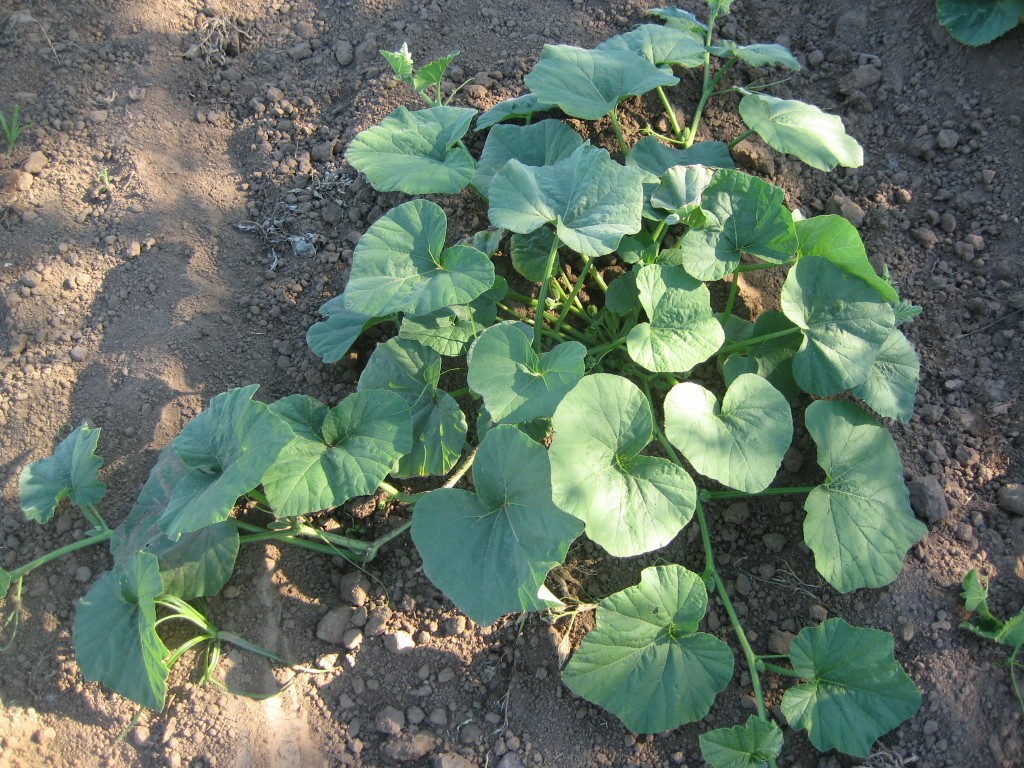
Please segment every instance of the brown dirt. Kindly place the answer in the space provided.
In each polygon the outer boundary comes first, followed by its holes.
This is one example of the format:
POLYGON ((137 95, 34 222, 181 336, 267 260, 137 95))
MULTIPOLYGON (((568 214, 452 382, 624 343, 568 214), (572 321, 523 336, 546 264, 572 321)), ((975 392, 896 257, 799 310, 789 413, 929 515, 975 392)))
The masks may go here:
MULTIPOLYGON (((303 343, 319 305, 342 288, 354 240, 396 197, 373 193, 340 158, 350 138, 401 103, 414 103, 404 87, 391 85, 375 52, 407 42, 420 61, 460 49, 456 79, 478 78, 469 103, 480 108, 515 94, 545 41, 592 45, 640 20, 648 0, 569 1, 375 0, 85 0, 0 2, 0 110, 19 104, 32 127, 0 166, 0 564, 10 569, 83 533, 86 524, 65 513, 46 529, 25 521, 17 504, 17 474, 83 420, 100 427, 109 521, 123 520, 159 450, 220 390, 257 381, 265 399, 301 391, 333 403, 352 388, 354 368, 322 365, 303 343), (288 236, 324 238, 312 256, 292 248, 288 236), (267 240, 236 227, 247 222, 275 222, 267 240)), ((1024 27, 977 51, 958 46, 936 25, 932 2, 736 0, 726 31, 740 41, 786 42, 809 66, 775 91, 837 111, 867 151, 863 169, 822 175, 749 141, 740 162, 778 183, 804 212, 839 211, 858 219, 871 256, 889 265, 905 296, 926 309, 908 332, 924 363, 916 416, 894 430, 909 481, 935 478, 949 507, 888 589, 842 597, 821 583, 798 534, 801 512, 791 504, 755 502, 730 512, 716 529, 722 567, 757 646, 831 615, 896 633, 896 653, 922 690, 924 702, 916 717, 881 741, 870 765, 1024 766, 1024 728, 1000 651, 959 629, 958 583, 972 566, 993 578, 993 606, 1007 614, 1024 604, 1024 518, 998 506, 1000 488, 1024 481, 1021 428, 1024 297, 1019 276, 1024 245, 1024 27)), ((17 643, 0 658, 0 766, 388 766, 411 754, 410 766, 700 766, 697 733, 743 719, 747 681, 739 674, 701 725, 638 740, 609 715, 575 698, 561 685, 549 629, 538 617, 480 628, 465 620, 422 575, 411 542, 403 537, 362 576, 320 554, 248 547, 227 591, 209 604, 218 623, 301 663, 340 664, 340 671, 300 677, 280 696, 263 702, 233 697, 177 674, 165 713, 145 713, 123 741, 115 741, 135 713, 131 704, 80 678, 69 634, 75 603, 110 562, 106 552, 83 551, 33 574, 27 582, 17 643), (329 610, 364 605, 361 644, 349 649, 317 640, 317 623, 329 610), (387 636, 410 632, 417 647, 399 655, 388 650, 387 636)), ((267 692, 288 676, 243 654, 230 653, 220 671, 235 689, 267 692)), ((638 572, 595 572, 593 548, 575 550, 566 572, 593 596, 621 586, 638 572)), ((787 731, 786 766, 841 766, 852 761, 814 753, 801 735, 787 731)), ((713 111, 706 129, 735 136, 735 118, 713 111)), ((691 563, 699 549, 684 535, 668 554, 691 563)), ((809 444, 787 458, 787 470, 798 474, 809 444)), ((708 628, 726 636, 721 610, 712 610, 708 628)))

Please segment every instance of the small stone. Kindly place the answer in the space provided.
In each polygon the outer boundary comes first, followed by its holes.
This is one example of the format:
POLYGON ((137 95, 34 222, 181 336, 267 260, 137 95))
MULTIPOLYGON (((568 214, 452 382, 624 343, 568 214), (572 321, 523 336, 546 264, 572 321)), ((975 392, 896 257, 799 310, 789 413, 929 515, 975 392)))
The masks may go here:
POLYGON ((951 233, 956 229, 957 224, 956 219, 952 213, 943 213, 940 219, 940 227, 944 232, 951 233))
POLYGON ((93 123, 102 123, 107 121, 108 117, 108 111, 98 109, 96 110, 92 110, 89 114, 89 120, 93 123))
POLYGON ((377 732, 387 735, 394 736, 398 735, 404 727, 406 722, 404 713, 395 707, 388 705, 383 708, 375 717, 374 725, 377 732))
POLYGON ((345 633, 349 626, 354 609, 347 606, 341 606, 330 611, 319 622, 317 628, 317 638, 331 644, 343 644, 345 633))
POLYGON ((817 49, 808 54, 807 62, 810 67, 816 67, 823 63, 825 59, 825 54, 820 50, 817 49))
POLYGON ((790 644, 795 636, 794 633, 778 629, 773 629, 770 634, 768 642, 768 648, 772 653, 786 655, 790 654, 790 644))
POLYGON ((79 345, 72 348, 69 353, 71 360, 75 362, 84 362, 88 356, 88 350, 84 347, 79 345))
POLYGON ((864 224, 865 213, 864 209, 859 205, 844 195, 836 192, 826 204, 825 209, 826 213, 841 216, 851 223, 855 227, 859 229, 864 224))
POLYGON ((131 735, 131 742, 137 747, 141 748, 150 740, 150 729, 144 725, 139 725, 134 728, 131 735))
POLYGON ((786 537, 780 533, 773 532, 764 535, 762 538, 763 543, 768 550, 774 553, 781 553, 786 545, 786 537))
POLYGON ((404 654, 414 649, 416 644, 411 634, 408 632, 400 630, 392 633, 387 633, 384 637, 384 644, 388 651, 394 654, 404 654))
POLYGON ((79 566, 75 572, 75 578, 78 583, 88 583, 92 578, 92 570, 87 566, 79 566))
POLYGON ((906 484, 910 495, 911 506, 917 517, 930 523, 936 523, 946 518, 949 513, 949 509, 944 490, 938 478, 932 474, 906 484))
POLYGON ((310 155, 313 162, 317 162, 324 163, 329 162, 333 159, 334 146, 333 142, 318 142, 311 147, 310 155))
POLYGON ((897 204, 905 205, 910 203, 913 198, 911 191, 903 188, 899 188, 894 193, 894 198, 897 204))
POLYGON ((999 490, 997 501, 998 505, 1003 511, 1017 515, 1024 515, 1024 485, 1017 483, 1008 483, 999 490))
POLYGON ((131 241, 125 250, 125 256, 128 258, 134 258, 140 255, 142 249, 141 244, 137 241, 131 241))
POLYGON ((981 235, 975 234, 967 234, 962 241, 968 244, 976 251, 983 251, 985 248, 985 240, 981 235))
POLYGON ((15 191, 22 192, 28 192, 31 188, 34 182, 34 177, 30 174, 23 171, 13 171, 13 184, 11 185, 15 191))
POLYGON ((384 633, 385 627, 391 616, 391 612, 388 607, 384 606, 373 610, 370 614, 364 628, 364 634, 369 637, 377 636, 384 633))
POLYGON ((911 234, 917 242, 929 249, 935 246, 938 242, 938 238, 934 231, 928 227, 920 227, 912 230, 911 234))
POLYGON ((857 90, 864 90, 875 85, 880 82, 882 75, 878 68, 870 64, 866 64, 857 68, 848 80, 848 87, 857 90))
POLYGON ((951 129, 941 129, 936 136, 936 143, 939 148, 945 150, 952 150, 959 144, 960 138, 957 132, 951 129))
POLYGON ((516 752, 506 752, 501 758, 497 764, 497 768, 525 768, 525 765, 521 757, 516 752))
POLYGON ((735 589, 738 594, 744 597, 749 596, 753 590, 753 587, 750 579, 748 575, 744 573, 740 573, 735 580, 735 589))
POLYGON ((989 169, 985 169, 981 171, 981 178, 984 184, 988 185, 992 184, 995 178, 996 174, 995 170, 989 169))
POLYGON ((312 47, 308 41, 303 41, 288 49, 288 55, 294 60, 299 61, 310 58, 313 54, 312 47))
POLYGON ((49 161, 46 155, 40 151, 33 151, 23 164, 22 169, 25 172, 34 175, 38 175, 47 166, 49 161))
POLYGON ((448 752, 433 756, 433 768, 474 768, 474 763, 457 753, 448 752))
POLYGON ((38 287, 43 281, 43 276, 38 272, 34 270, 29 270, 21 277, 21 284, 31 289, 38 287))
POLYGON ((283 100, 285 96, 284 92, 281 89, 274 86, 269 86, 266 92, 266 99, 272 103, 277 103, 283 100))
POLYGON ((808 613, 812 620, 819 623, 826 620, 828 617, 828 611, 826 607, 820 604, 816 603, 809 606, 808 613))
POLYGON ((402 735, 388 740, 381 748, 381 752, 388 758, 397 763, 411 762, 423 759, 435 747, 435 739, 428 734, 422 733, 402 735))
POLYGON ((727 506, 723 513, 723 519, 728 523, 734 525, 739 525, 746 521, 749 517, 750 513, 749 506, 744 502, 736 502, 727 506))
POLYGON ((335 58, 338 64, 343 67, 351 64, 354 59, 354 49, 352 44, 349 40, 342 39, 336 43, 333 50, 335 58))
POLYGON ((312 39, 315 35, 315 27, 308 21, 299 21, 295 27, 296 34, 300 37, 306 40, 312 39))

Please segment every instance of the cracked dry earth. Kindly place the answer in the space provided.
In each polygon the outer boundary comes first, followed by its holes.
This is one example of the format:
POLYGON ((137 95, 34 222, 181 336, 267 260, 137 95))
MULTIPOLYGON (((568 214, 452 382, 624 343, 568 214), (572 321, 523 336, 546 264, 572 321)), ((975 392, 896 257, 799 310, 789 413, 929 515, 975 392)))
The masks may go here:
MULTIPOLYGON (((17 474, 83 421, 100 428, 109 521, 124 519, 160 449, 219 391, 256 381, 265 400, 300 391, 333 403, 354 388, 359 360, 324 367, 303 342, 322 302, 342 290, 356 239, 398 196, 375 194, 341 159, 350 138, 413 97, 389 80, 376 51, 408 43, 419 61, 461 49, 453 81, 473 80, 456 101, 481 109, 516 94, 545 42, 592 46, 642 20, 649 0, 80 0, 0 0, 0 107, 8 116, 16 103, 32 126, 0 163, 0 562, 9 569, 85 533, 85 522, 65 512, 46 528, 24 521, 17 502, 17 474)), ((887 263, 903 294, 925 311, 907 331, 922 360, 922 381, 913 420, 892 426, 927 538, 909 553, 901 577, 887 589, 841 596, 820 582, 799 536, 802 511, 789 502, 754 500, 715 511, 720 566, 756 646, 778 648, 798 629, 833 615, 894 632, 897 656, 924 694, 919 713, 879 742, 868 766, 1024 766, 1024 722, 998 648, 960 630, 959 582, 972 566, 992 579, 992 607, 1006 615, 1024 604, 1024 468, 1020 413, 1024 399, 1024 228, 1024 27, 980 50, 964 49, 937 27, 931 1, 736 0, 723 32, 741 42, 784 42, 806 67, 774 90, 838 112, 865 149, 865 167, 823 175, 749 140, 736 148, 739 165, 785 188, 791 207, 840 213, 857 225, 876 264, 887 263)), ((703 722, 662 735, 635 737, 608 714, 574 697, 559 683, 556 633, 537 617, 478 627, 460 615, 425 578, 407 536, 391 545, 364 575, 325 555, 249 545, 227 589, 208 606, 217 623, 298 662, 332 671, 296 677, 281 695, 263 701, 231 696, 178 671, 164 712, 136 715, 132 704, 80 678, 70 642, 75 603, 110 562, 106 551, 84 550, 34 573, 26 582, 19 635, 0 659, 0 766, 436 766, 701 766, 697 733, 746 719, 749 680, 739 673, 703 722)), ((604 565, 595 546, 581 545, 558 574, 563 586, 597 597, 635 582, 642 563, 604 565)), ((269 694, 292 674, 233 650, 218 667, 221 681, 235 690, 269 694)), ((813 752, 803 735, 787 730, 784 766, 851 766, 857 761, 813 752)), ((740 132, 729 112, 711 112, 705 130, 730 138, 740 132)), ((691 531, 662 554, 685 563, 700 556, 691 531)), ((797 477, 814 456, 806 439, 789 457, 784 471, 797 477)), ((705 628, 728 639, 726 616, 713 604, 705 628)), ((477 214, 455 197, 444 202, 467 225, 477 214)), ((347 526, 356 511, 340 510, 323 524, 347 526)))

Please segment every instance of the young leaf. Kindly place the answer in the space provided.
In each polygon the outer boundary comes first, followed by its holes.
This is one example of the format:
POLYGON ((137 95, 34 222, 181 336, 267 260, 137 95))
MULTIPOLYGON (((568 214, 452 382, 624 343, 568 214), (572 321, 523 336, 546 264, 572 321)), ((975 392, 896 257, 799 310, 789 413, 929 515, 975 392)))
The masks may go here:
POLYGON ((815 106, 793 100, 785 100, 755 92, 746 92, 739 104, 740 117, 772 148, 780 152, 791 154, 812 167, 824 171, 830 171, 838 165, 855 168, 863 165, 863 149, 845 130, 841 118, 825 113, 815 106))
POLYGON ((911 419, 920 375, 920 361, 911 344, 897 328, 893 328, 886 340, 882 345, 865 381, 851 390, 881 416, 897 419, 905 423, 911 419))
POLYGON ((307 331, 306 340, 310 350, 328 364, 339 361, 349 350, 358 338, 367 328, 384 321, 381 317, 374 318, 348 309, 345 302, 345 294, 341 294, 321 305, 319 312, 328 319, 314 324, 307 331))
POLYGON ((357 388, 359 392, 387 391, 398 394, 410 409, 413 437, 413 449, 400 459, 396 474, 400 477, 444 474, 451 470, 463 450, 468 427, 465 417, 457 403, 451 396, 437 388, 440 375, 441 359, 438 353, 406 339, 395 338, 377 346, 360 377, 357 388))
POLYGON ((650 322, 638 324, 631 329, 627 337, 627 349, 632 359, 649 370, 657 372, 685 372, 712 356, 724 343, 724 331, 715 316, 710 303, 710 294, 706 286, 692 278, 678 267, 665 265, 646 265, 639 268, 636 280, 640 301, 650 322))
POLYGON ((377 391, 352 393, 331 410, 309 397, 299 394, 280 399, 270 409, 292 427, 295 437, 281 452, 262 480, 266 496, 277 518, 299 517, 339 506, 353 497, 372 495, 400 458, 412 449, 412 426, 407 403, 397 394, 377 391))
POLYGON ((827 259, 844 271, 860 278, 873 287, 887 301, 895 305, 900 299, 896 291, 888 281, 877 275, 868 259, 864 245, 856 229, 849 221, 838 215, 822 215, 796 222, 795 226, 801 256, 819 256, 827 259))
POLYGON ((961 596, 965 604, 965 609, 969 612, 979 612, 984 616, 991 617, 992 615, 987 605, 988 589, 987 585, 982 583, 976 569, 971 569, 965 576, 963 582, 961 596))
POLYGON ((721 279, 740 263, 741 253, 753 255, 772 263, 786 263, 796 255, 798 245, 791 213, 784 205, 784 194, 781 189, 753 176, 737 171, 717 170, 711 184, 704 190, 700 206, 706 217, 703 225, 689 229, 677 243, 682 265, 691 276, 706 281, 721 279))
MULTIPOLYGON (((795 402, 802 393, 793 376, 793 358, 800 346, 802 338, 798 333, 766 340, 742 352, 729 355, 722 364, 722 370, 726 385, 731 385, 736 378, 746 373, 753 373, 765 379, 791 402, 795 402)), ((760 314, 751 332, 751 338, 795 328, 794 324, 780 312, 773 310, 760 314)))
MULTIPOLYGON (((714 171, 700 164, 690 166, 674 166, 662 175, 660 184, 654 191, 650 198, 651 205, 656 208, 675 213, 681 221, 689 221, 695 212, 701 213, 700 209, 703 192, 711 183, 714 171)), ((696 227, 704 224, 704 217, 701 215, 692 222, 696 227)))
POLYGON ((609 374, 594 374, 583 378, 561 401, 552 419, 554 432, 550 452, 553 475, 553 498, 557 507, 585 521, 587 536, 615 557, 629 557, 658 549, 668 544, 692 517, 697 499, 693 481, 682 468, 666 459, 640 455, 653 438, 654 418, 648 401, 638 387, 625 378, 609 374))
POLYGON ((259 385, 252 385, 216 395, 206 409, 188 423, 170 445, 189 470, 177 483, 159 520, 159 527, 170 539, 228 519, 237 499, 257 486, 282 449, 293 438, 290 429, 262 403, 251 399, 259 385))
POLYGON ((416 504, 411 533, 423 561, 424 572, 468 617, 481 624, 489 624, 508 612, 544 610, 551 603, 542 596, 544 580, 551 569, 564 561, 570 543, 582 532, 582 523, 556 508, 551 501, 551 472, 546 449, 512 426, 496 426, 483 437, 472 469, 475 494, 459 489, 442 488, 430 492, 416 504))
POLYGON ((707 29, 707 25, 702 22, 693 14, 675 7, 666 7, 647 10, 649 15, 662 19, 667 27, 687 32, 702 42, 707 29))
POLYGON ((699 740, 702 757, 713 768, 767 768, 771 760, 777 758, 783 746, 783 732, 774 722, 764 720, 752 714, 743 725, 717 729, 700 735, 699 740))
POLYGON ((938 21, 955 39, 964 44, 972 46, 984 45, 991 42, 1017 26, 1024 17, 1024 0, 937 0, 936 7, 938 21))
POLYGON ((553 224, 560 241, 584 256, 592 258, 614 252, 622 236, 640 231, 643 202, 643 173, 635 168, 627 168, 612 160, 606 151, 585 144, 580 146, 567 158, 549 166, 532 168, 512 158, 494 177, 489 188, 490 199, 489 218, 494 225, 522 234, 530 233, 546 224, 553 224))
POLYGON ((793 428, 791 411, 785 397, 768 382, 755 374, 743 374, 730 385, 720 405, 712 392, 693 382, 680 383, 671 389, 664 402, 666 436, 680 450, 696 471, 729 487, 749 493, 758 493, 770 485, 792 440, 793 428))
POLYGON ((509 286, 503 277, 497 276, 494 286, 468 305, 457 305, 440 309, 430 314, 419 316, 407 315, 403 318, 399 331, 399 336, 435 350, 443 356, 454 357, 462 356, 466 351, 468 344, 495 321, 497 313, 497 303, 505 297, 509 286))
POLYGON ((394 74, 395 79, 408 84, 412 86, 413 82, 412 77, 414 69, 414 62, 408 48, 408 44, 404 42, 402 46, 398 51, 391 52, 384 50, 378 51, 388 62, 394 74))
POLYGON ((575 149, 583 143, 583 139, 569 125, 557 120, 544 120, 527 126, 497 125, 489 132, 472 185, 483 194, 488 196, 490 184, 495 174, 502 169, 510 159, 515 159, 527 166, 537 167, 551 165, 570 156, 575 149))
POLYGON ((354 312, 378 316, 400 311, 418 315, 428 314, 446 306, 468 304, 493 286, 495 278, 493 264, 485 254, 469 246, 457 245, 445 248, 447 217, 438 204, 420 199, 410 201, 393 208, 369 227, 356 245, 351 271, 345 292, 347 308, 354 312))
POLYGON ((438 90, 438 96, 440 96, 441 83, 445 73, 451 63, 461 53, 457 50, 430 62, 412 73, 412 86, 417 93, 422 93, 428 88, 432 86, 438 90))
POLYGON ((834 588, 844 593, 863 587, 880 587, 890 583, 899 575, 906 552, 927 533, 927 528, 915 518, 904 481, 899 453, 889 433, 868 414, 851 402, 815 401, 805 411, 805 424, 817 447, 817 462, 826 474, 826 480, 809 494, 805 502, 804 540, 814 553, 816 568, 834 588))
POLYGON ((576 341, 562 342, 540 356, 532 349, 533 329, 522 322, 505 322, 486 329, 471 347, 467 358, 469 386, 483 398, 487 411, 496 423, 518 423, 551 416, 564 395, 583 377, 586 348, 576 341))
POLYGON ((531 93, 501 102, 492 107, 477 117, 476 131, 480 131, 509 119, 529 118, 535 113, 553 109, 554 105, 541 102, 536 95, 531 93))
POLYGON ((81 508, 98 503, 104 495, 106 486, 98 480, 98 473, 103 461, 95 453, 101 429, 91 429, 83 424, 77 428, 57 446, 52 455, 33 462, 19 474, 19 498, 22 509, 27 519, 44 524, 51 519, 57 506, 65 497, 81 508))
POLYGON ((675 149, 667 146, 653 136, 648 136, 637 142, 632 148, 626 159, 626 165, 638 167, 658 177, 663 176, 670 168, 681 165, 701 165, 709 167, 731 169, 735 168, 735 164, 726 145, 722 142, 712 141, 699 142, 686 149, 675 149))
POLYGON ((640 583, 598 601, 595 628, 588 633, 564 670, 563 681, 576 694, 614 713, 632 732, 657 734, 700 719, 708 713, 717 694, 731 681, 734 665, 732 652, 722 640, 696 630, 707 609, 707 592, 699 576, 676 564, 643 569, 640 583))
POLYGON ((12 579, 10 573, 2 568, 0 568, 0 600, 4 599, 8 593, 9 590, 12 583, 12 579))
POLYGON ((136 552, 119 570, 108 572, 94 584, 79 603, 74 623, 73 640, 78 665, 85 680, 99 682, 142 706, 158 711, 162 710, 165 699, 168 670, 163 661, 169 652, 156 633, 156 615, 154 599, 163 592, 157 557, 145 552, 136 552))
POLYGON ((728 40, 724 40, 716 46, 712 46, 711 51, 714 55, 726 57, 733 56, 754 67, 779 66, 798 72, 802 68, 789 49, 779 44, 755 44, 744 46, 738 45, 728 40))
POLYGON ((794 379, 805 392, 827 397, 864 383, 881 348, 895 326, 895 317, 892 307, 884 301, 876 290, 862 280, 840 269, 827 259, 814 256, 803 256, 790 271, 782 290, 780 301, 784 315, 801 328, 804 340, 793 361, 794 379))
POLYGON ((547 278, 546 271, 548 258, 553 242, 554 232, 550 227, 542 226, 527 234, 513 234, 510 239, 510 249, 513 266, 523 277, 532 282, 541 283, 547 278))
POLYGON ((642 57, 652 64, 659 65, 680 66, 688 69, 703 66, 705 49, 702 40, 689 33, 672 27, 653 24, 645 24, 634 28, 628 32, 613 37, 596 46, 597 51, 613 51, 620 50, 629 51, 642 57))
POLYGON ((110 550, 115 562, 115 569, 122 568, 141 550, 158 557, 164 593, 174 595, 186 600, 217 594, 231 576, 239 548, 238 529, 232 521, 225 521, 183 534, 175 540, 168 537, 160 530, 159 521, 177 484, 191 471, 169 444, 161 452, 138 498, 124 522, 115 529, 110 542, 110 550))
POLYGON ((447 194, 458 192, 472 181, 475 168, 474 159, 463 146, 456 146, 468 130, 476 110, 444 106, 412 111, 400 106, 379 124, 356 135, 345 154, 345 158, 352 167, 365 174, 371 185, 379 192, 401 191, 411 195, 436 193, 447 194))
POLYGON ((659 86, 673 86, 679 82, 678 78, 663 71, 632 51, 587 49, 566 45, 545 45, 540 59, 531 72, 524 77, 524 82, 540 101, 555 105, 568 115, 587 120, 596 120, 610 113, 620 101, 631 96, 639 96, 659 86))
POLYGON ((808 681, 787 690, 782 701, 782 711, 792 728, 806 729, 811 743, 822 752, 832 749, 861 758, 866 757, 877 739, 912 716, 920 706, 921 696, 914 683, 894 658, 894 643, 891 635, 882 631, 851 626, 841 618, 833 618, 802 630, 793 640, 790 647, 790 658, 794 671, 808 681))

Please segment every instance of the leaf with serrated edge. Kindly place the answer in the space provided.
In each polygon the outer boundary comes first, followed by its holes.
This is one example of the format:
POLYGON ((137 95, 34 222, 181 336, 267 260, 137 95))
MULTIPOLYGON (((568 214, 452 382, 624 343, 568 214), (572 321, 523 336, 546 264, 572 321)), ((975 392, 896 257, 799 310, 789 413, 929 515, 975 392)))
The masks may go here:
POLYGON ((657 372, 686 372, 711 357, 724 343, 724 331, 715 316, 710 303, 710 294, 706 286, 692 278, 679 267, 664 265, 646 265, 639 268, 636 280, 640 301, 650 321, 633 326, 627 337, 627 349, 632 359, 649 370, 657 372))
POLYGON ((716 696, 732 679, 734 664, 732 652, 722 640, 696 630, 707 609, 707 591, 699 576, 676 564, 643 569, 640 583, 602 599, 597 606, 596 627, 587 634, 563 672, 563 681, 574 693, 612 712, 632 731, 639 733, 660 733, 703 718, 710 709, 716 696))
POLYGON ((851 390, 870 407, 882 416, 897 419, 905 423, 909 421, 912 415, 920 374, 920 361, 912 346, 900 330, 894 328, 880 349, 866 380, 851 390))
POLYGON ((407 202, 393 208, 370 226, 360 239, 354 251, 352 266, 345 292, 347 309, 367 315, 385 315, 395 312, 426 314, 447 306, 467 304, 493 286, 495 276, 492 262, 485 254, 470 246, 462 245, 445 246, 447 216, 437 204, 422 199, 407 202))
POLYGON ((877 275, 867 256, 865 247, 855 226, 839 215, 820 215, 794 223, 799 243, 801 256, 819 256, 827 259, 844 271, 861 278, 875 289, 887 301, 894 304, 899 301, 899 296, 891 284, 877 275))
POLYGON ((101 429, 91 429, 83 424, 77 428, 57 446, 52 455, 33 462, 21 472, 19 479, 19 498, 22 509, 27 519, 46 524, 52 517, 58 504, 67 497, 80 508, 98 503, 104 495, 106 486, 98 480, 98 473, 103 461, 95 453, 101 429))
POLYGON ((774 44, 755 44, 744 46, 731 46, 730 52, 748 65, 756 67, 779 66, 795 71, 800 71, 801 66, 789 49, 784 46, 772 43, 774 44))
POLYGON ((416 504, 411 533, 426 574, 468 617, 481 624, 489 624, 505 613, 542 610, 551 604, 541 596, 544 580, 550 570, 563 562, 570 544, 582 532, 582 523, 553 506, 550 494, 550 467, 546 449, 512 426, 496 426, 486 433, 473 464, 474 493, 446 488, 431 491, 416 504))
POLYGON ((507 125, 495 125, 489 133, 477 166, 473 186, 486 196, 495 174, 511 159, 515 159, 527 166, 539 167, 553 164, 570 156, 575 149, 583 143, 583 139, 569 125, 557 120, 544 120, 527 126, 507 125))
POLYGON ((889 433, 861 408, 849 402, 815 401, 805 411, 805 424, 817 447, 817 462, 826 474, 826 482, 812 490, 805 501, 804 540, 814 554, 817 571, 834 587, 843 594, 862 587, 879 587, 889 584, 899 575, 906 552, 927 533, 927 528, 914 517, 903 475, 899 453, 889 433))
POLYGON ((138 551, 120 570, 108 572, 96 582, 79 602, 74 623, 73 638, 77 663, 85 680, 99 682, 140 705, 158 711, 162 710, 165 700, 168 671, 164 661, 169 652, 156 633, 156 615, 154 598, 162 593, 162 583, 156 556, 138 551))
POLYGON ((458 192, 472 182, 476 164, 466 148, 456 145, 466 133, 475 114, 473 109, 442 106, 414 111, 399 107, 380 123, 356 135, 345 154, 345 158, 352 167, 365 174, 373 188, 380 192, 400 191, 409 194, 450 194, 458 192))
POLYGON ((783 746, 783 734, 781 729, 773 722, 751 715, 743 725, 717 729, 700 735, 699 740, 702 757, 713 768, 767 768, 772 760, 777 758, 783 746))
POLYGON ((585 521, 587 536, 615 557, 629 557, 658 549, 668 544, 691 519, 696 505, 696 490, 692 479, 682 468, 666 459, 640 455, 653 438, 654 418, 648 401, 638 387, 625 378, 609 374, 594 374, 583 378, 561 401, 552 419, 554 431, 550 451, 553 474, 553 497, 557 507, 585 521))
POLYGON ((634 28, 628 32, 612 37, 598 45, 596 50, 627 50, 639 55, 654 65, 672 65, 687 68, 699 67, 703 65, 705 48, 702 41, 691 34, 671 27, 654 24, 645 24, 634 28))
POLYGON ((791 412, 786 398, 767 381, 754 374, 746 374, 737 378, 729 387, 720 406, 714 393, 695 383, 687 382, 675 385, 665 398, 665 434, 691 464, 696 471, 729 487, 753 494, 758 493, 770 485, 792 440, 793 428, 791 412))
POLYGON ((790 657, 795 673, 809 681, 786 690, 781 706, 788 723, 794 728, 805 729, 812 744, 822 752, 833 749, 864 759, 876 740, 912 716, 919 709, 921 698, 918 689, 893 656, 894 646, 892 636, 882 631, 851 626, 841 618, 832 618, 817 626, 803 629, 790 644, 790 657))
POLYGON ((517 423, 551 416, 564 395, 583 377, 586 348, 576 341, 562 342, 539 356, 532 348, 534 333, 532 327, 520 322, 505 322, 488 328, 474 343, 467 358, 468 370, 467 379, 469 387, 482 396, 488 412, 496 423, 517 423))
POLYGON ((739 103, 739 112, 745 123, 776 151, 793 155, 811 167, 824 171, 831 171, 838 165, 854 168, 863 166, 863 150, 856 140, 847 134, 841 118, 824 112, 815 106, 794 100, 785 100, 759 93, 746 92, 739 103))
POLYGON ((789 272, 781 293, 780 302, 783 313, 802 330, 803 342, 793 360, 793 371, 796 382, 806 392, 826 398, 861 384, 867 379, 879 351, 895 326, 895 315, 891 306, 870 286, 862 280, 845 272, 825 258, 804 255, 789 272))

